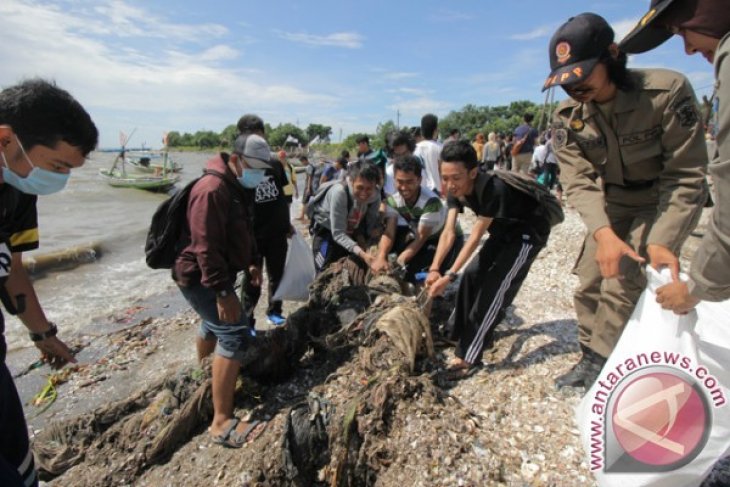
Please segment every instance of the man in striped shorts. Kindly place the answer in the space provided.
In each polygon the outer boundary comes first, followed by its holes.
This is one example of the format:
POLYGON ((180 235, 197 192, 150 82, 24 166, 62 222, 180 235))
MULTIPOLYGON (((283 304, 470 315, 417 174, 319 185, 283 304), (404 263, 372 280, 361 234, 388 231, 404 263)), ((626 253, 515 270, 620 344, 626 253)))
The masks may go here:
POLYGON ((453 379, 471 374, 481 362, 481 356, 486 344, 490 342, 495 328, 504 316, 505 310, 512 302, 538 253, 546 244, 550 231, 550 224, 536 201, 528 195, 513 187, 492 172, 482 173, 478 171, 476 152, 467 141, 459 141, 443 146, 441 171, 442 187, 447 194, 448 215, 426 282, 431 297, 442 294, 447 285, 457 279, 457 273, 467 262, 478 246, 487 229, 490 235, 477 254, 465 269, 458 290, 455 310, 450 319, 453 339, 459 341, 455 352, 456 358, 451 365, 453 379), (457 216, 469 207, 478 216, 469 237, 450 269, 442 275, 438 270, 455 240, 457 216))

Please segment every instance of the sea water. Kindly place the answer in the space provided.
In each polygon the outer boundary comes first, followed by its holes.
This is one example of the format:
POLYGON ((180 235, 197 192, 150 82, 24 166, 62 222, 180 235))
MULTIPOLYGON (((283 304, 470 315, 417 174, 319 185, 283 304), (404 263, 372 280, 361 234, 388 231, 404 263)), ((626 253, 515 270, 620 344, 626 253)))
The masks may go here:
MULTIPOLYGON (((163 293, 174 286, 169 270, 151 270, 146 266, 144 256, 144 242, 152 214, 168 194, 132 189, 111 187, 99 174, 99 170, 111 168, 116 153, 93 152, 83 167, 74 170, 65 190, 52 195, 38 197, 40 248, 26 255, 40 255, 98 242, 101 252, 95 260, 67 270, 53 270, 32 276, 34 287, 44 310, 50 320, 56 322, 63 337, 70 337, 82 330, 93 332, 94 322, 102 320, 112 312, 126 309, 142 299, 163 293)), ((172 158, 183 165, 178 188, 201 174, 202 169, 212 154, 194 153, 170 153, 172 158)), ((18 319, 6 314, 6 339, 11 350, 32 345, 27 336, 27 330, 18 319)))

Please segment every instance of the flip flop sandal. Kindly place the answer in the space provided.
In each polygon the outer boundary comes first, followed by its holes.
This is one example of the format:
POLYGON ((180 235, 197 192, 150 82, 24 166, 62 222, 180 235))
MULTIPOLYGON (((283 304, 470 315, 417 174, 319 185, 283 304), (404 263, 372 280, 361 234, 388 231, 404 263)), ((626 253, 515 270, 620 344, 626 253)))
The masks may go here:
POLYGON ((222 433, 218 435, 211 435, 212 442, 230 448, 240 448, 246 444, 255 440, 265 430, 267 423, 257 420, 251 421, 243 432, 239 433, 235 429, 241 421, 239 418, 231 418, 228 422, 226 427, 222 433), (258 431, 255 430, 259 427, 258 431))
POLYGON ((481 367, 479 366, 473 366, 466 368, 462 367, 458 368, 449 368, 444 371, 444 378, 448 381, 456 381, 468 378, 476 374, 481 367))

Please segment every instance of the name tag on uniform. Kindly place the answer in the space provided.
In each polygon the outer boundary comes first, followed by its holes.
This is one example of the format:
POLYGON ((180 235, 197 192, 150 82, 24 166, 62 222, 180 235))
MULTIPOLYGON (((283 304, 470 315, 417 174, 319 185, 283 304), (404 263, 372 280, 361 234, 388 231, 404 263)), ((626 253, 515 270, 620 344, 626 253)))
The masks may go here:
POLYGON ((662 130, 661 126, 657 126, 651 129, 639 132, 619 135, 619 144, 622 146, 626 146, 638 144, 649 141, 654 140, 660 137, 662 130))

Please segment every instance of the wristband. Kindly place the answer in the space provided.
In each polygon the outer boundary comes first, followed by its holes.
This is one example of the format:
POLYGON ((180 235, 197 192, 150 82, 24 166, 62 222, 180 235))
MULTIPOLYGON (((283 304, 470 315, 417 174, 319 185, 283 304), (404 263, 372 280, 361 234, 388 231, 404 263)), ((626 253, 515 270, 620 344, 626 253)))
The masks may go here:
POLYGON ((448 270, 444 275, 446 278, 447 276, 450 281, 450 282, 454 282, 457 280, 458 276, 459 275, 455 272, 451 270, 448 270))
POLYGON ((436 272, 436 273, 440 273, 440 270, 438 269, 429 269, 429 273, 436 272))
POLYGON ((50 327, 47 331, 39 333, 35 332, 30 332, 29 334, 30 338, 33 342, 37 342, 42 341, 48 338, 56 336, 58 331, 56 326, 53 322, 49 322, 50 327))

